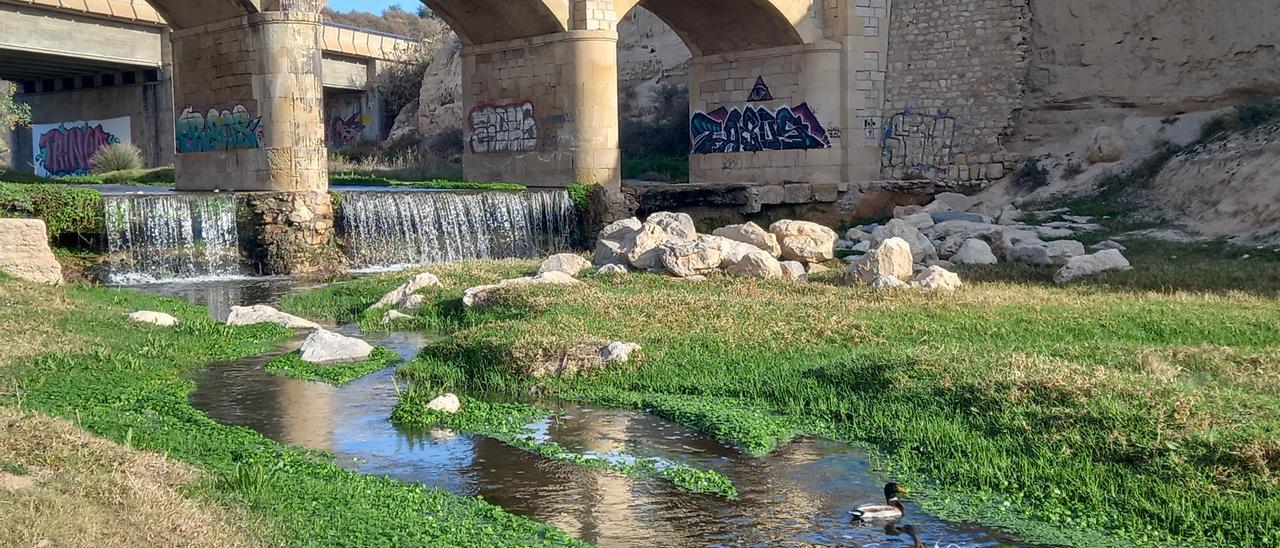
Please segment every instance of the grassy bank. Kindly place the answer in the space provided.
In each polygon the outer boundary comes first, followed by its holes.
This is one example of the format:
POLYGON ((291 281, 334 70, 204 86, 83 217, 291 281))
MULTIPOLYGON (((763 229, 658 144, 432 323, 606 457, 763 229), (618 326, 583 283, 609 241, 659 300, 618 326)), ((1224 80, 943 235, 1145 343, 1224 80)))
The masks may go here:
MULTIPOLYGON (((1137 269, 1062 288, 1051 283, 1052 269, 1005 266, 963 272, 973 283, 952 296, 839 287, 827 280, 801 285, 717 279, 695 284, 644 274, 589 280, 585 288, 524 288, 503 294, 497 306, 484 312, 463 311, 455 301, 465 286, 528 273, 537 266, 526 262, 466 264, 435 268, 447 288, 429 290, 427 315, 455 330, 453 336, 429 347, 401 372, 419 386, 433 390, 522 393, 536 383, 521 374, 530 363, 567 354, 585 340, 628 340, 644 346, 639 362, 589 377, 541 382, 540 389, 567 398, 649 409, 760 455, 799 435, 814 435, 866 445, 876 453, 878 467, 922 493, 920 503, 941 515, 1006 526, 1034 539, 1080 545, 1132 543, 1271 546, 1280 541, 1280 395, 1280 301, 1280 262, 1273 254, 1241 260, 1246 249, 1137 242, 1128 254, 1137 269)), ((371 278, 344 287, 345 300, 368 306, 392 280, 371 278)), ((319 308, 334 295, 321 293, 294 300, 319 308)))
POLYGON ((368 359, 351 363, 327 364, 315 364, 304 361, 299 352, 292 352, 269 361, 264 368, 272 374, 305 381, 323 382, 335 385, 342 385, 372 373, 392 366, 401 360, 400 356, 393 351, 382 347, 376 347, 368 359))
MULTIPOLYGON (((189 405, 186 397, 192 386, 186 375, 210 362, 261 353, 291 335, 274 326, 230 328, 209 320, 206 309, 174 300, 103 288, 40 288, 0 278, 0 329, 18 339, 0 347, 0 407, 6 415, 41 421, 64 419, 129 451, 192 472, 164 485, 177 496, 173 503, 210 511, 212 527, 232 537, 239 531, 253 531, 226 544, 319 545, 428 545, 432 544, 517 545, 574 544, 573 540, 555 529, 510 515, 481 501, 387 479, 354 474, 334 464, 329 455, 287 447, 246 429, 220 426, 189 405), (123 315, 142 308, 172 313, 183 321, 172 329, 127 324, 123 315)), ((56 524, 72 540, 102 519, 127 524, 136 519, 130 506, 92 498, 92 493, 113 493, 112 476, 93 475, 87 467, 84 491, 61 492, 66 504, 102 508, 102 514, 22 512, 0 525, 0 545, 21 544, 51 526, 45 517, 59 514, 56 524)), ((50 443, 25 433, 7 428, 0 458, 17 466, 52 471, 54 484, 76 478, 57 476, 59 456, 50 454, 50 443), (7 447, 35 447, 34 451, 9 454, 7 447)), ((180 540, 200 544, 221 544, 217 536, 186 538, 180 540)), ((37 494, 0 492, 0 504, 37 494)), ((112 462, 109 454, 90 448, 97 462, 112 462)), ((157 537, 136 541, 140 544, 164 543, 157 537)))

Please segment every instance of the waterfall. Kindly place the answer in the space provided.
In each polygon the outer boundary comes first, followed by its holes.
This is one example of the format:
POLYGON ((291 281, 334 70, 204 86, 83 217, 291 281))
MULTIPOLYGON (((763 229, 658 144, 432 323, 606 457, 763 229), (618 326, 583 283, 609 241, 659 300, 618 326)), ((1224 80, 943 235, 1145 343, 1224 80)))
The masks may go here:
POLYGON ((372 270, 473 259, 528 258, 571 250, 579 230, 579 214, 566 191, 487 192, 456 192, 354 191, 342 193, 339 227, 345 239, 346 252, 354 268, 372 270))
POLYGON ((104 209, 109 256, 107 264, 108 280, 112 283, 148 283, 156 281, 235 277, 247 274, 240 250, 237 226, 237 198, 233 195, 166 194, 168 195, 104 196, 104 209))

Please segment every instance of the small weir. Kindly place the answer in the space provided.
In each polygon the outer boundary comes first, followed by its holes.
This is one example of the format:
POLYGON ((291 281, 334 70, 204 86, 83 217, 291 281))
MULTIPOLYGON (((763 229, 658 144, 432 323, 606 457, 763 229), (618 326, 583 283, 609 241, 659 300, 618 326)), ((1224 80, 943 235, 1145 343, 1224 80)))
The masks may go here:
POLYGON ((341 205, 337 224, 352 266, 357 269, 385 269, 472 259, 529 258, 570 250, 578 234, 579 214, 566 191, 486 192, 424 191, 351 191, 340 193, 341 205))
POLYGON ((241 255, 237 217, 238 199, 232 194, 188 194, 169 193, 142 195, 104 195, 105 234, 108 251, 107 277, 110 284, 147 283, 166 280, 202 278, 221 278, 241 276, 248 274, 241 255))

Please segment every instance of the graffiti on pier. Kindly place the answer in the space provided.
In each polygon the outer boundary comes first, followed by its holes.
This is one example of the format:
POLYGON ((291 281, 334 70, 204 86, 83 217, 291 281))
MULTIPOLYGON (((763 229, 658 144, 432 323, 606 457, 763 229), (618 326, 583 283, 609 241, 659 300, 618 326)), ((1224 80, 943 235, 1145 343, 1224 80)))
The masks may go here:
POLYGON ((471 133, 470 144, 473 153, 528 152, 536 149, 538 142, 538 125, 534 115, 534 106, 530 101, 515 104, 499 105, 478 105, 469 112, 468 122, 471 133))
POLYGON ((176 123, 177 153, 188 153, 245 149, 256 149, 261 147, 261 117, 251 114, 244 105, 238 104, 229 109, 212 108, 205 115, 191 107, 184 109, 176 123))
POLYGON ((957 121, 946 110, 932 114, 927 114, 909 109, 893 115, 883 129, 882 152, 882 163, 884 167, 900 167, 916 169, 932 169, 952 163, 957 121))
POLYGON ((110 144, 130 142, 130 117, 125 117, 110 120, 39 125, 33 127, 33 156, 37 174, 43 176, 72 176, 88 174, 92 168, 91 159, 98 150, 110 144))
POLYGON ((792 150, 827 148, 831 146, 830 137, 807 104, 801 104, 795 107, 782 107, 775 110, 751 107, 727 109, 722 107, 709 113, 698 112, 693 115, 690 122, 691 153, 698 154, 792 150))
POLYGON ((769 88, 761 75, 757 80, 746 102, 765 102, 775 100, 769 88))
POLYGON ((357 112, 345 119, 340 116, 335 116, 327 126, 327 134, 330 147, 337 149, 343 149, 355 142, 362 136, 367 126, 363 113, 357 112))

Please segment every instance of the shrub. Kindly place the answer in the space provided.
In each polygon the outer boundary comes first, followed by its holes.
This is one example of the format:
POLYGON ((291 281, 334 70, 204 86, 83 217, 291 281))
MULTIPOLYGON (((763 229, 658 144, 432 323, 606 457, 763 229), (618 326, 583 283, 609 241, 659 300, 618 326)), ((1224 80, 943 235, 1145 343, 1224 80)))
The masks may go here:
POLYGON ((1085 169, 1081 163, 1076 161, 1071 161, 1065 166, 1062 176, 1062 180, 1069 181, 1073 180, 1080 175, 1085 172, 1085 169))
POLYGON ((1256 98, 1237 106, 1231 111, 1212 118, 1201 127, 1200 142, 1208 142, 1232 132, 1237 132, 1259 127, 1280 121, 1280 98, 1256 98))
POLYGON ((97 190, 61 185, 0 183, 0 217, 37 218, 45 221, 49 234, 53 237, 63 234, 87 234, 97 232, 102 224, 102 196, 97 190))
POLYGON ((1034 190, 1048 185, 1049 171, 1041 166, 1041 158, 1026 158, 1015 175, 1012 183, 1017 187, 1029 190, 1034 190))
POLYGON ((568 185, 566 189, 572 201, 577 209, 581 212, 586 212, 590 206, 591 197, 598 187, 590 184, 576 182, 568 185))
POLYGON ((92 172, 98 174, 105 173, 140 169, 143 165, 141 150, 137 147, 130 144, 114 143, 103 147, 93 154, 90 160, 92 172))

